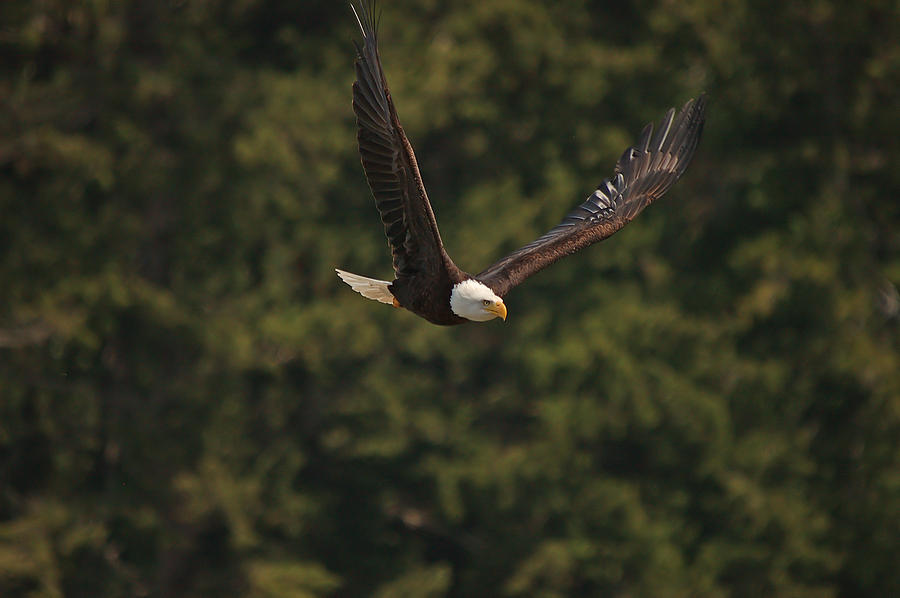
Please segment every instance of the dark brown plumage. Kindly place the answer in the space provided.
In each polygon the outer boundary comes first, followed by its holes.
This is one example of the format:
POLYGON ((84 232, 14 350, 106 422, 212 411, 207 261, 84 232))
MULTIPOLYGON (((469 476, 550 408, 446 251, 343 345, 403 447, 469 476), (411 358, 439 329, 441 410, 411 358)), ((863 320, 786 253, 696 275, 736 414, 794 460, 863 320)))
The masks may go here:
MULTIPOLYGON (((678 114, 670 108, 654 134, 652 124, 645 127, 637 144, 626 151, 616 164, 614 174, 550 231, 495 263, 474 277, 460 270, 446 253, 418 168, 413 150, 401 127, 387 84, 378 54, 376 24, 371 3, 361 2, 352 5, 363 35, 362 46, 357 46, 356 81, 353 85, 353 106, 357 119, 360 157, 392 252, 395 281, 388 283, 339 272, 342 277, 348 276, 370 283, 369 287, 384 286, 394 298, 394 304, 405 308, 436 324, 456 324, 469 321, 451 310, 450 299, 455 284, 472 278, 484 284, 500 298, 528 277, 563 257, 608 237, 623 227, 647 206, 665 193, 686 169, 697 146, 703 127, 706 104, 705 95, 687 102, 678 114)), ((377 291, 369 295, 346 278, 347 283, 367 297, 389 302, 377 291)))

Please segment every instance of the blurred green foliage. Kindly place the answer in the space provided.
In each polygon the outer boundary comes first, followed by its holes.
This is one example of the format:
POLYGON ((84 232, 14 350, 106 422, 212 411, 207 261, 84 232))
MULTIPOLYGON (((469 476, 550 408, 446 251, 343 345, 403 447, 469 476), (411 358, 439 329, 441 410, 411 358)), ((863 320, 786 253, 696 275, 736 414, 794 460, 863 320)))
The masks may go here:
POLYGON ((390 259, 358 160, 350 101, 355 24, 346 2, 266 0, 13 0, 0 3, 0 458, 0 596, 7 597, 120 596, 382 597, 883 597, 900 595, 900 138, 900 10, 895 0, 693 1, 383 0, 382 55, 398 109, 417 154, 448 249, 461 267, 473 272, 546 230, 593 189, 644 124, 705 89, 713 98, 706 133, 693 164, 672 192, 619 235, 536 276, 508 297, 509 322, 444 329, 359 297, 337 280, 333 267, 388 278, 390 259))

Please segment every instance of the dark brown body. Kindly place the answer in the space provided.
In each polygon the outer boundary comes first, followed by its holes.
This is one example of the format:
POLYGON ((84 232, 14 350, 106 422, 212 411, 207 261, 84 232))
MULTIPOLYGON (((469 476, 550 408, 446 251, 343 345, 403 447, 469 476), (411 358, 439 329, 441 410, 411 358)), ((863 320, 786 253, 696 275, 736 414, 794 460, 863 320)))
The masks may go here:
POLYGON ((456 325, 465 323, 469 321, 454 314, 450 307, 450 299, 452 291, 454 285, 471 277, 450 262, 437 273, 422 273, 408 277, 401 277, 393 281, 389 288, 401 306, 434 324, 441 325, 456 325))

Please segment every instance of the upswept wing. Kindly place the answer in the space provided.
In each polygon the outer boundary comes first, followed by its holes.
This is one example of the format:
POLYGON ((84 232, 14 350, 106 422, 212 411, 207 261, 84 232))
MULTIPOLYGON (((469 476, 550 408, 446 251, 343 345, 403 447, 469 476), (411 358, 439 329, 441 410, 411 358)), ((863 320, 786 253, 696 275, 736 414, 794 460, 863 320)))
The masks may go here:
POLYGON ((648 205, 665 193, 683 173, 691 160, 700 138, 704 122, 707 99, 703 94, 697 99, 688 101, 676 116, 674 109, 669 110, 654 134, 652 123, 645 127, 637 144, 627 149, 616 164, 614 175, 602 182, 595 192, 571 212, 555 227, 537 239, 498 261, 475 277, 502 296, 525 279, 563 257, 610 236, 627 224, 648 205))
POLYGON ((374 2, 362 1, 350 4, 362 31, 363 45, 357 45, 356 80, 353 85, 353 108, 357 118, 358 130, 357 138, 362 163, 381 218, 392 253, 394 270, 398 278, 422 271, 431 272, 441 267, 444 251, 435 219, 422 182, 413 150, 403 131, 393 104, 381 64, 377 44, 377 26, 374 14, 374 2))

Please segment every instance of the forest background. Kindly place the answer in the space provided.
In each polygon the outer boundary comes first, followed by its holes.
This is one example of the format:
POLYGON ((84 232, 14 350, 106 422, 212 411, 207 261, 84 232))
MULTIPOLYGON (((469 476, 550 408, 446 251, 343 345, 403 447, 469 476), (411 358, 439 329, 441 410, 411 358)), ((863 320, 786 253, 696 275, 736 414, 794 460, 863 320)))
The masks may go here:
POLYGON ((0 8, 0 596, 10 597, 565 597, 873 597, 900 596, 900 9, 895 0, 382 1, 381 52, 399 113, 414 146, 450 254, 471 272, 542 233, 593 190, 644 125, 704 90, 711 98, 707 128, 692 166, 671 192, 620 233, 534 277, 508 297, 509 320, 446 329, 359 297, 336 278, 334 268, 389 278, 389 252, 358 160, 350 99, 357 26, 346 2, 329 0, 6 0, 0 8))

